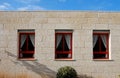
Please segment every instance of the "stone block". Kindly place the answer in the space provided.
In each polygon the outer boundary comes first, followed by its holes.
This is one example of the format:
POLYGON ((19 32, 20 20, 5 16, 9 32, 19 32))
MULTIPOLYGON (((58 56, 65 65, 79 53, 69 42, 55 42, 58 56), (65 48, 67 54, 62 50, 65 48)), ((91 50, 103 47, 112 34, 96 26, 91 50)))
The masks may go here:
POLYGON ((48 24, 57 24, 61 23, 61 19, 59 18, 48 18, 47 21, 48 19, 48 24))
MULTIPOLYGON (((79 48, 73 47, 73 54, 74 58, 76 61, 84 59, 83 58, 83 56, 81 48, 77 47, 79 48)), ((79 66, 81 64, 75 64, 79 66)), ((76 62, 74 63, 78 63, 80 62, 76 62)))
POLYGON ((93 48, 93 45, 92 40, 90 41, 85 41, 85 43, 84 43, 86 48, 93 48))
POLYGON ((93 29, 100 30, 109 30, 109 25, 107 24, 95 24, 95 28, 93 29))
POLYGON ((95 24, 99 23, 99 19, 97 18, 88 18, 87 23, 88 24, 95 24))
POLYGON ((3 24, 0 24, 0 30, 3 30, 4 26, 3 28, 3 24))
POLYGON ((61 21, 61 23, 66 24, 83 24, 87 23, 88 19, 86 18, 81 18, 83 19, 79 18, 62 18, 61 21))
POLYGON ((29 12, 18 12, 14 14, 18 14, 16 16, 20 18, 28 18, 28 17, 32 18, 33 17, 32 12, 28 13, 29 12))
POLYGON ((85 12, 85 16, 83 17, 88 18, 97 18, 98 17, 98 13, 96 12, 97 13, 91 12, 85 12))
POLYGON ((81 48, 79 47, 85 47, 85 41, 80 38, 74 38, 73 45, 75 46, 72 48, 79 48, 77 47, 81 48))
POLYGON ((1 50, 0 53, 0 57, 1 61, 7 59, 8 59, 8 54, 4 51, 6 50, 1 50))
POLYGON ((119 19, 120 21, 120 18, 113 18, 111 19, 110 20, 110 24, 120 24, 119 19))
POLYGON ((48 23, 48 18, 32 18, 30 22, 30 23, 39 24, 44 24, 48 23))
POLYGON ((4 41, 0 41, 0 48, 4 48, 7 47, 7 41, 3 40, 4 41))
POLYGON ((56 17, 60 17, 67 18, 71 17, 74 18, 84 18, 84 13, 76 12, 68 11, 70 12, 57 12, 56 16, 57 15, 56 17))
POLYGON ((110 19, 102 18, 98 18, 98 22, 96 23, 101 24, 109 24, 110 23, 110 19))
POLYGON ((120 31, 119 29, 113 29, 115 30, 110 30, 111 36, 111 40, 113 37, 114 36, 119 36, 120 34, 119 35, 120 31))
POLYGON ((111 14, 110 13, 100 12, 99 11, 98 16, 101 20, 101 18, 105 18, 110 19, 111 14))
POLYGON ((41 29, 42 28, 41 24, 36 24, 38 23, 34 24, 36 23, 29 23, 28 25, 28 29, 35 29, 36 32, 36 29, 41 29))
POLYGON ((64 29, 68 30, 67 29, 73 30, 74 28, 74 26, 70 24, 56 24, 55 28, 53 29, 58 29, 59 30, 61 29, 66 30, 64 29))
POLYGON ((95 28, 95 24, 82 24, 82 29, 91 29, 91 30, 95 28))
POLYGON ((111 24, 109 25, 109 29, 112 29, 110 30, 115 29, 120 29, 120 25, 118 24, 111 24))

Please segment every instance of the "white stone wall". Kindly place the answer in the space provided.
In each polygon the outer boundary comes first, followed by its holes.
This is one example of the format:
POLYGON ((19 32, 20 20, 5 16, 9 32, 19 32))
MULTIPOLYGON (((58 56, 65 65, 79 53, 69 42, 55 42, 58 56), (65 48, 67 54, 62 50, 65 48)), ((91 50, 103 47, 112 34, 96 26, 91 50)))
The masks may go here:
POLYGON ((9 73, 15 75, 21 74, 26 75, 30 78, 39 78, 43 76, 43 74, 47 78, 47 74, 53 78, 54 74, 51 73, 57 72, 57 69, 63 66, 71 66, 76 69, 77 73, 83 75, 87 75, 88 77, 92 76, 94 78, 119 78, 118 75, 120 75, 120 23, 120 13, 118 12, 86 12, 74 11, 76 12, 68 11, 53 11, 55 12, 50 11, 22 12, 17 12, 1 11, 0 14, 0 72, 5 73, 9 73), (58 61, 60 60, 55 60, 55 29, 72 29, 73 31, 73 59, 71 60, 66 60, 58 61), (18 59, 18 30, 20 29, 35 29, 35 59, 37 60, 31 61, 27 61, 29 60, 22 61, 18 59), (93 56, 92 45, 92 38, 93 30, 110 30, 110 60, 95 61, 92 57, 93 56))

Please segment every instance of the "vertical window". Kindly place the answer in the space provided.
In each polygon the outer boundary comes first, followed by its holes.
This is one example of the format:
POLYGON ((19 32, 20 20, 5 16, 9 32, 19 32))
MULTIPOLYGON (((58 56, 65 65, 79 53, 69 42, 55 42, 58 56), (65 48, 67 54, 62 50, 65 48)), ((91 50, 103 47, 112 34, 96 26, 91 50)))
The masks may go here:
POLYGON ((35 42, 35 34, 34 30, 23 30, 19 31, 19 58, 21 59, 25 59, 23 58, 27 59, 30 58, 34 58, 35 42))
POLYGON ((55 36, 55 58, 58 59, 71 59, 72 57, 72 31, 56 31, 55 36))
POLYGON ((93 59, 109 59, 109 31, 93 31, 93 59))

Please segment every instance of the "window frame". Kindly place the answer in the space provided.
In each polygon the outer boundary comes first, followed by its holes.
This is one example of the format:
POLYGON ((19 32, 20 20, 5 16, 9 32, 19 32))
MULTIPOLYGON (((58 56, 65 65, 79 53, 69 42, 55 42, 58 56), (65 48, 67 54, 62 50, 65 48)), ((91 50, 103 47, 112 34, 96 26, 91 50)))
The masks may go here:
MULTIPOLYGON (((73 55, 72 54, 72 32, 55 32, 55 58, 56 60, 59 59, 63 60, 68 59, 72 59, 73 55), (61 36, 68 34, 67 35, 69 34, 70 36, 70 49, 71 47, 70 51, 64 51, 64 44, 62 46, 63 48, 62 52, 60 51, 56 51, 57 44, 56 46, 57 42, 57 35, 59 34, 63 35, 61 36), (71 54, 71 57, 67 58, 57 58, 56 55, 58 54, 71 54)), ((64 42, 64 40, 62 36, 63 41, 63 44, 64 42)))
MULTIPOLYGON (((35 31, 31 32, 27 31, 29 32, 25 31, 26 32, 22 31, 24 32, 19 32, 19 48, 18 59, 34 59, 36 57, 32 56, 34 57, 28 58, 26 58, 22 57, 24 58, 20 57, 20 53, 29 54, 33 54, 34 56, 35 53, 35 45, 34 47, 34 51, 27 51, 29 50, 25 51, 20 51, 21 38, 21 35, 27 35, 26 39, 27 37, 27 44, 26 48, 28 49, 28 35, 34 35, 35 37, 35 32, 33 32, 35 31)), ((35 44, 35 41, 34 42, 35 44)))
MULTIPOLYGON (((101 51, 95 52, 94 51, 93 49, 93 59, 97 60, 95 59, 102 59, 100 60, 105 59, 109 59, 109 32, 98 32, 100 31, 96 32, 93 31, 93 36, 96 35, 100 36, 101 35, 105 35, 106 37, 106 45, 107 47, 105 52, 101 51), (106 54, 108 56, 104 58, 94 58, 94 54, 106 54)), ((101 47, 101 43, 99 47, 100 49, 101 47)), ((100 40, 99 38, 99 42, 100 44, 100 40)), ((94 48, 94 47, 93 46, 93 48, 94 48)))

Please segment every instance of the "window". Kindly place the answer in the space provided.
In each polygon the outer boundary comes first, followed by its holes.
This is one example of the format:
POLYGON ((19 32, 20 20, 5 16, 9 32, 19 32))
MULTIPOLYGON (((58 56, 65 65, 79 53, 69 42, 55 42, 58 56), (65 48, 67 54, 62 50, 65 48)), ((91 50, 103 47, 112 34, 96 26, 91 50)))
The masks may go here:
POLYGON ((72 31, 56 31, 55 36, 55 58, 58 59, 71 59, 72 57, 72 31))
POLYGON ((34 58, 35 42, 35 34, 33 30, 26 30, 28 31, 24 30, 20 30, 22 31, 19 31, 19 58, 21 59, 25 59, 23 58, 27 59, 30 58, 34 58))
POLYGON ((93 31, 93 59, 109 59, 109 31, 93 31))

